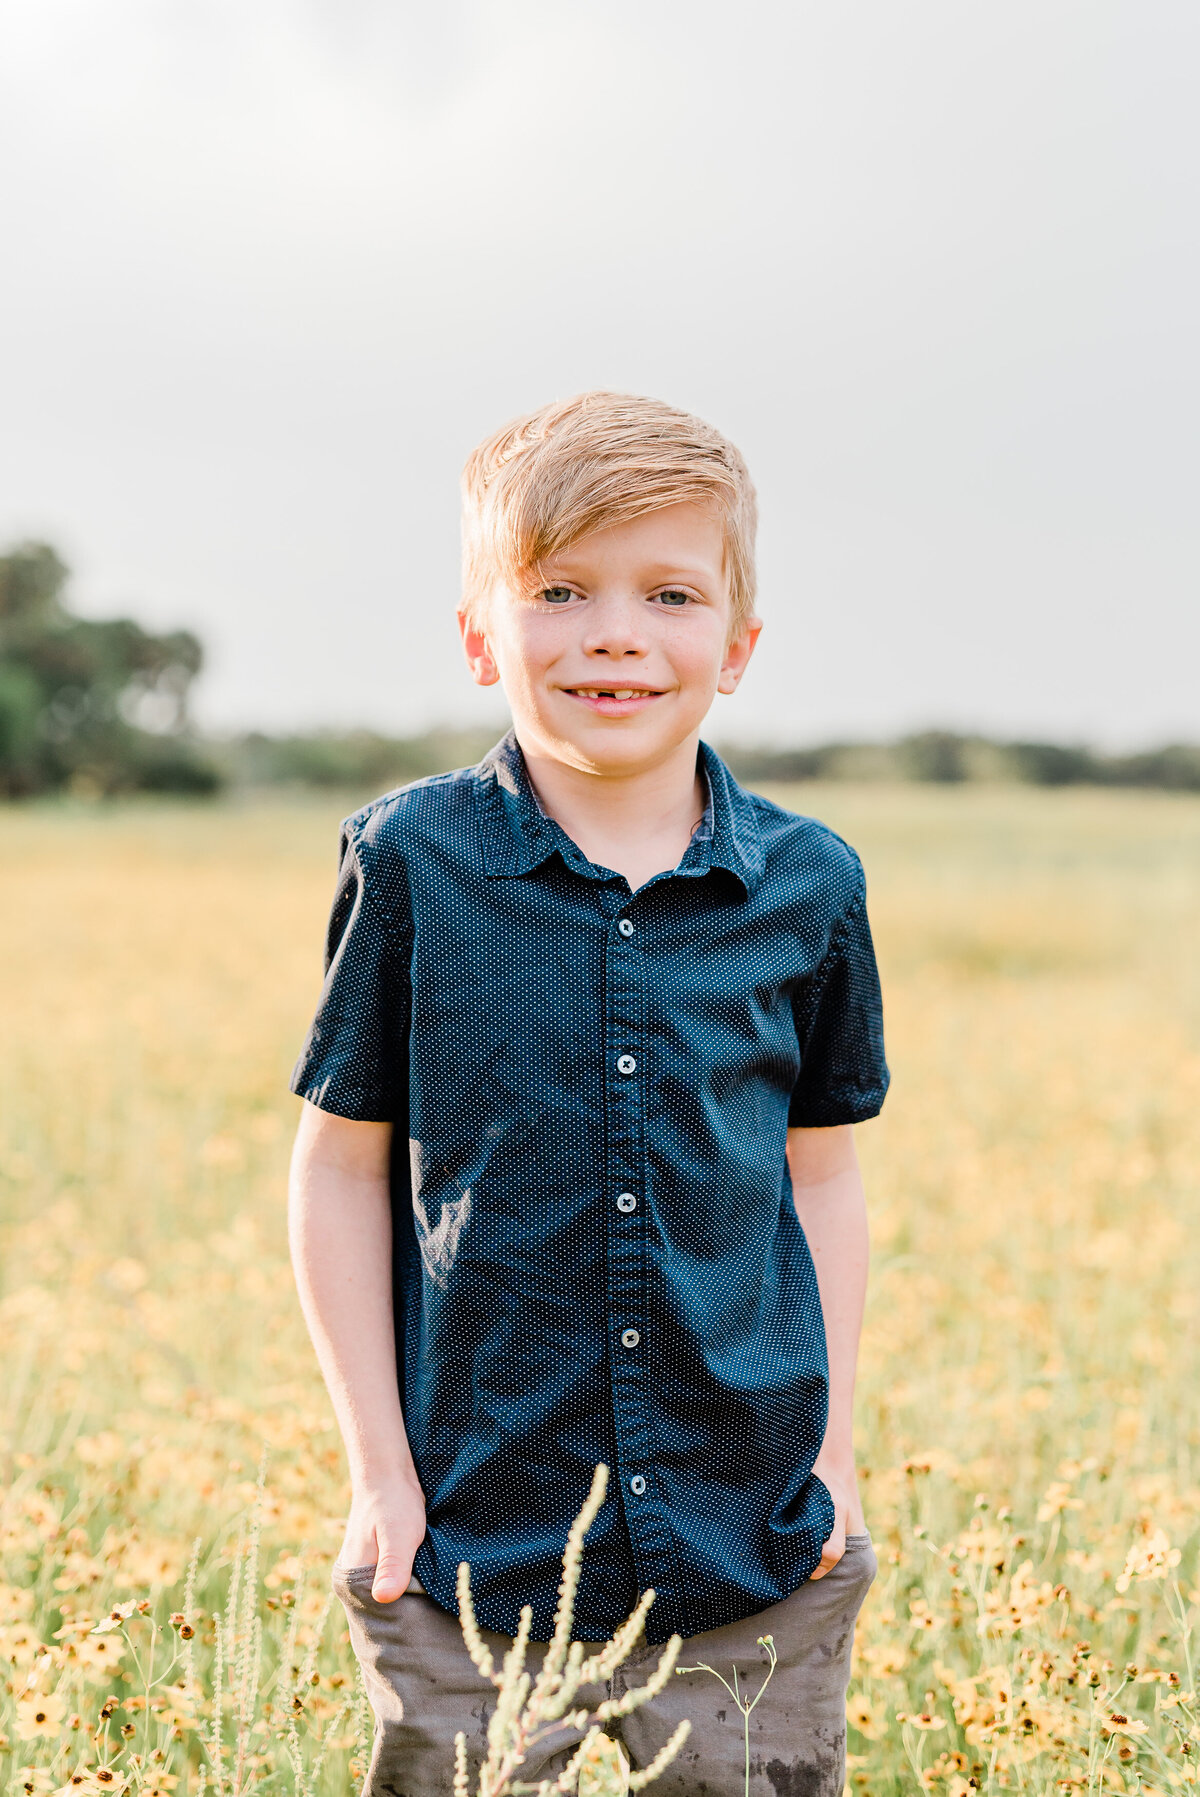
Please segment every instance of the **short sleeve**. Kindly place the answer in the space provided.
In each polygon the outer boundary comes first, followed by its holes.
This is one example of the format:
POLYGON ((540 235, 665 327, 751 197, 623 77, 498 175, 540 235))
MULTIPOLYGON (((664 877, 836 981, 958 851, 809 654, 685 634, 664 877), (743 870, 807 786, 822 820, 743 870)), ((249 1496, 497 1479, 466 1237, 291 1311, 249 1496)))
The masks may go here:
POLYGON ((796 994, 794 1009, 802 1065, 789 1106, 789 1127, 830 1127, 862 1121, 879 1114, 890 1080, 884 1052, 881 990, 860 871, 860 890, 833 930, 827 954, 813 975, 796 994))
MULTIPOLYGON (((400 1122, 406 1112, 408 1092, 408 1039, 411 1004, 409 969, 411 920, 394 916, 394 901, 385 912, 371 883, 361 844, 344 826, 338 881, 327 932, 324 983, 317 1010, 291 1080, 291 1090, 321 1109, 352 1120, 400 1122)), ((388 880, 389 900, 401 882, 388 880)))

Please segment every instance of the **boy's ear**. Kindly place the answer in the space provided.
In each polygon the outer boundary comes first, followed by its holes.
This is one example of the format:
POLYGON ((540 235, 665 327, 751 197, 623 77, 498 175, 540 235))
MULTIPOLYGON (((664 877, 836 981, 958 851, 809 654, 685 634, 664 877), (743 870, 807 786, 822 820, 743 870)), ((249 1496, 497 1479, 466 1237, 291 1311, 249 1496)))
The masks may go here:
POLYGON ((481 687, 498 683, 500 676, 485 635, 467 611, 460 609, 457 616, 465 654, 474 679, 481 687))
POLYGON ((762 620, 752 616, 731 640, 727 647, 718 680, 717 691, 729 695, 735 691, 755 649, 762 627, 762 620))

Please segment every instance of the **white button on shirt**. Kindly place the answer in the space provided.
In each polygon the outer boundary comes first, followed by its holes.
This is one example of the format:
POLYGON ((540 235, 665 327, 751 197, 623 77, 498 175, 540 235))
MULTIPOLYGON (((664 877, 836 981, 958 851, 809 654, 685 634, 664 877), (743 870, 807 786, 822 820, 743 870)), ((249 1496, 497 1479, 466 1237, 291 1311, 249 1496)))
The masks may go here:
POLYGON ((634 1057, 629 1054, 623 1054, 616 1060, 617 1071, 623 1075, 631 1075, 636 1071, 637 1063, 634 1057))

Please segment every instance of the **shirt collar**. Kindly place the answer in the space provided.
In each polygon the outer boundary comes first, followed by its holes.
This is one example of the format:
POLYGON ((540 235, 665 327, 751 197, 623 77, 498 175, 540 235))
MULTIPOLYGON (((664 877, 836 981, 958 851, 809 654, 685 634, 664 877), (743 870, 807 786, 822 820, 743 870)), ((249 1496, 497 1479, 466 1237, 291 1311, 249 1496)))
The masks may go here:
MULTIPOLYGON (((571 868, 589 877, 598 877, 598 871, 587 861, 559 824, 542 810, 532 786, 516 736, 511 730, 474 769, 485 867, 490 877, 515 876, 529 873, 557 851, 571 868)), ((763 853, 754 806, 714 750, 702 741, 698 766, 708 785, 708 804, 678 870, 682 874, 702 874, 715 867, 724 869, 737 878, 747 894, 753 892, 763 871, 763 853)))

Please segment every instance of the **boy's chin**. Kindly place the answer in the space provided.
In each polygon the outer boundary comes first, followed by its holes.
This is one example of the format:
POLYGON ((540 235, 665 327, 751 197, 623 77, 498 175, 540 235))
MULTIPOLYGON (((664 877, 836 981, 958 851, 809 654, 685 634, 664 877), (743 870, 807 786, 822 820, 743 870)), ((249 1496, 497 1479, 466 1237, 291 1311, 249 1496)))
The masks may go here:
POLYGON ((558 733, 563 758, 599 774, 619 775, 648 770, 672 759, 683 743, 694 739, 698 724, 681 731, 678 719, 671 720, 674 728, 646 728, 651 721, 638 719, 635 728, 626 723, 617 726, 589 720, 587 726, 558 733))

